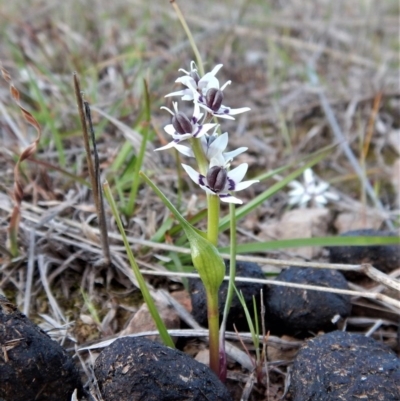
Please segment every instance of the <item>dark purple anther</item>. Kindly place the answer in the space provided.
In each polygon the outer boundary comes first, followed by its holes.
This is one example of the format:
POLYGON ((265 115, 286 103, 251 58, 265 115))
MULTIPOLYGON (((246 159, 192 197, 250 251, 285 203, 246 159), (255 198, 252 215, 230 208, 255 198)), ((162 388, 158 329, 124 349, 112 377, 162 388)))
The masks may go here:
POLYGON ((180 112, 179 112, 173 116, 172 120, 172 124, 177 133, 182 135, 188 133, 192 133, 192 125, 189 119, 184 113, 180 112))
POLYGON ((206 103, 209 108, 214 111, 218 111, 220 109, 223 99, 223 92, 220 90, 215 88, 211 88, 207 91, 206 98, 206 103))
POLYGON ((227 179, 227 173, 226 169, 219 166, 214 166, 208 170, 207 175, 207 181, 209 186, 213 191, 218 192, 224 189, 227 179))

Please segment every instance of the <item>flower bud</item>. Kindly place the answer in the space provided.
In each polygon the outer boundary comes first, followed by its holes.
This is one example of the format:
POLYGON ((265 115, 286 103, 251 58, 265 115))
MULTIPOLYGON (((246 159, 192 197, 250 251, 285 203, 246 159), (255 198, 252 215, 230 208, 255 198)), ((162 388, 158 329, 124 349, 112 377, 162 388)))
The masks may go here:
POLYGON ((218 111, 221 106, 223 99, 223 92, 220 90, 215 88, 211 88, 207 91, 206 98, 206 103, 209 108, 214 111, 218 111))
POLYGON ((200 77, 196 70, 192 70, 190 73, 191 78, 195 80, 196 86, 200 80, 200 77))
POLYGON ((186 133, 191 133, 192 131, 192 125, 189 119, 184 113, 180 112, 178 112, 173 116, 172 120, 172 124, 177 133, 182 135, 186 133))
POLYGON ((214 166, 208 170, 206 178, 209 186, 213 191, 218 192, 219 192, 224 189, 227 179, 227 172, 225 168, 218 166, 214 166))

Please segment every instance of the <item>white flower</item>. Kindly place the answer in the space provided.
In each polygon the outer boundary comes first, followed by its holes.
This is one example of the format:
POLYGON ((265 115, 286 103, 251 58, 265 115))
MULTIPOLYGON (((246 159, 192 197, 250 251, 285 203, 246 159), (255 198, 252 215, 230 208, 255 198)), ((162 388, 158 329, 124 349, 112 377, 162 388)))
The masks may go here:
POLYGON ((259 181, 257 180, 242 181, 247 171, 248 167, 248 163, 244 163, 228 172, 225 166, 215 165, 211 164, 206 176, 200 174, 188 165, 182 164, 183 167, 193 181, 209 194, 216 195, 223 201, 229 203, 242 204, 243 202, 239 199, 229 194, 229 191, 240 191, 259 181))
POLYGON ((227 81, 221 88, 218 80, 215 76, 223 65, 219 64, 210 72, 205 74, 201 79, 199 75, 195 64, 192 60, 190 72, 182 69, 178 70, 185 73, 186 75, 175 80, 188 88, 168 94, 165 97, 174 96, 182 96, 182 100, 192 100, 197 103, 210 114, 217 117, 229 119, 234 119, 233 115, 239 114, 250 110, 250 108, 246 107, 235 109, 222 105, 223 95, 223 91, 232 81, 227 81))
POLYGON ((194 91, 194 102, 197 103, 210 114, 216 117, 234 120, 233 115, 240 114, 250 110, 250 107, 245 107, 234 109, 231 108, 222 104, 223 98, 223 89, 210 88, 205 95, 194 91))
MULTIPOLYGON (((212 71, 207 73, 201 78, 200 77, 194 61, 192 61, 190 67, 192 68, 189 72, 183 69, 178 70, 183 72, 187 75, 178 78, 175 82, 181 83, 187 87, 186 89, 168 94, 164 97, 177 96, 182 96, 182 100, 194 100, 194 92, 206 95, 207 91, 212 88, 220 89, 219 81, 215 76, 223 65, 219 63, 212 71)), ((230 80, 223 85, 222 90, 232 82, 230 80)))
MULTIPOLYGON (((220 135, 215 132, 211 135, 205 133, 200 139, 203 150, 205 155, 208 160, 210 160, 215 157, 219 154, 221 154, 225 163, 232 160, 238 155, 244 152, 249 148, 245 147, 241 147, 233 151, 228 152, 224 152, 228 144, 228 133, 226 132, 220 135)), ((179 152, 189 157, 195 157, 192 149, 186 146, 177 144, 175 147, 179 152)))
POLYGON ((178 107, 175 101, 173 105, 175 112, 165 107, 161 107, 165 109, 173 115, 172 122, 163 128, 168 134, 172 136, 173 141, 162 147, 155 149, 157 151, 174 147, 178 149, 183 145, 178 145, 180 142, 189 138, 200 138, 210 129, 216 126, 218 124, 200 124, 199 122, 203 115, 200 111, 199 105, 195 104, 192 118, 190 119, 183 113, 178 111, 178 107))
POLYGON ((294 180, 287 185, 293 188, 288 194, 289 196, 289 205, 297 205, 302 208, 306 206, 311 200, 311 206, 324 207, 329 200, 335 201, 339 199, 338 195, 328 190, 329 184, 320 180, 315 176, 310 168, 307 168, 303 174, 304 184, 294 180))

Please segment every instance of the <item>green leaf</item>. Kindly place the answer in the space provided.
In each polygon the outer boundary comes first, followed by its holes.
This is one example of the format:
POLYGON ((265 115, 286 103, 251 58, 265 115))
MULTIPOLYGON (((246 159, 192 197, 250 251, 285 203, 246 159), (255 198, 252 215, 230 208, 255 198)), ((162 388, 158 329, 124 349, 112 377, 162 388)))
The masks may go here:
POLYGON ((217 292, 223 280, 225 272, 225 265, 216 247, 206 238, 204 233, 190 225, 186 220, 153 182, 142 172, 139 173, 143 178, 152 188, 157 194, 162 201, 180 223, 187 237, 190 244, 192 261, 194 266, 198 272, 207 292, 213 293, 217 292))
MULTIPOLYGON (((242 244, 237 246, 237 253, 255 253, 264 252, 268 250, 312 246, 356 246, 381 245, 400 244, 400 237, 392 236, 381 237, 363 236, 354 237, 342 236, 336 236, 332 237, 299 238, 296 239, 280 240, 242 244)), ((229 247, 220 248, 221 253, 225 253, 229 252, 229 247)))
POLYGON ((104 193, 111 208, 114 217, 123 240, 124 244, 130 264, 139 286, 140 290, 161 337, 165 345, 175 349, 174 343, 164 323, 159 314, 143 276, 136 261, 132 251, 120 218, 116 204, 112 196, 108 181, 103 184, 104 193))

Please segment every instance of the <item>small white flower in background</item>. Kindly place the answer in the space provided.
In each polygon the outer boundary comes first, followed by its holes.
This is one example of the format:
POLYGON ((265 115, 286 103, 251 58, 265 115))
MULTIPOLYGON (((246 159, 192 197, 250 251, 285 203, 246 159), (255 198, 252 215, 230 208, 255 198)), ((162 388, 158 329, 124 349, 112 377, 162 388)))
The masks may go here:
POLYGON ((173 141, 164 146, 157 149, 157 151, 175 147, 179 149, 177 145, 182 141, 191 138, 199 138, 205 134, 209 130, 218 124, 213 123, 203 124, 199 122, 204 114, 200 112, 199 105, 195 104, 192 118, 190 119, 182 112, 178 111, 177 103, 173 102, 174 112, 165 107, 161 107, 165 109, 173 115, 172 122, 163 128, 168 134, 172 136, 173 141))
POLYGON ((314 174, 312 170, 309 168, 303 172, 303 176, 304 184, 294 180, 288 184, 293 189, 288 193, 289 197, 288 205, 297 205, 301 208, 305 207, 310 201, 312 206, 319 207, 323 207, 330 201, 335 201, 339 199, 338 195, 328 190, 329 184, 317 178, 314 174))
POLYGON ((259 181, 257 180, 250 180, 241 182, 247 172, 248 164, 244 163, 228 172, 226 166, 212 165, 214 160, 213 158, 206 176, 199 173, 189 166, 184 164, 182 166, 193 181, 209 194, 218 196, 223 201, 229 203, 242 204, 243 202, 239 199, 229 194, 229 191, 240 191, 259 181))

